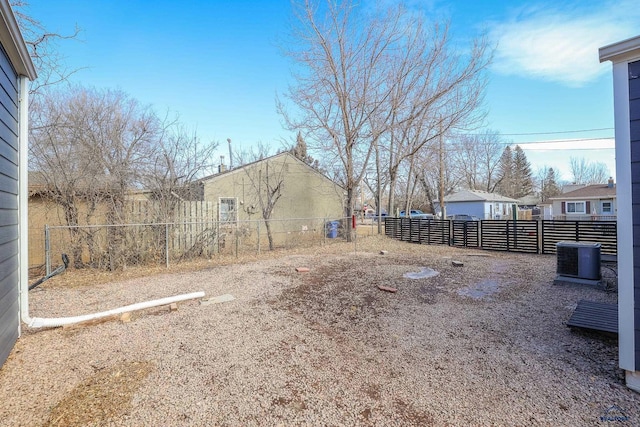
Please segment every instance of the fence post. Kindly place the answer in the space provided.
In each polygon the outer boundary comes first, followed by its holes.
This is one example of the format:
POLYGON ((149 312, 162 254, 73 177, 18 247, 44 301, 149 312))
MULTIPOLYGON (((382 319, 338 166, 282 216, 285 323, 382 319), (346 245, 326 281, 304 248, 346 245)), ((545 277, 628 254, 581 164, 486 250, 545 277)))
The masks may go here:
POLYGON ((257 224, 257 254, 260 255, 260 221, 258 221, 257 224))
POLYGON ((536 224, 537 230, 539 230, 538 237, 539 253, 545 254, 544 241, 544 220, 538 220, 536 224))
POLYGON ((323 245, 325 245, 326 247, 327 231, 327 219, 325 218, 323 218, 323 227, 322 231, 323 235, 323 245))
POLYGON ((468 231, 467 222, 466 220, 463 224, 463 231, 464 235, 463 242, 465 249, 468 245, 468 238, 467 233, 468 231))
POLYGON ((169 268, 169 232, 168 227, 169 229, 169 224, 165 222, 165 264, 166 268, 169 268))
POLYGON ((358 231, 354 230, 354 253, 358 252, 357 251, 357 232, 358 231))
POLYGON ((45 243, 45 275, 47 276, 51 273, 50 250, 50 232, 48 224, 45 224, 44 234, 45 240, 44 245, 45 243))

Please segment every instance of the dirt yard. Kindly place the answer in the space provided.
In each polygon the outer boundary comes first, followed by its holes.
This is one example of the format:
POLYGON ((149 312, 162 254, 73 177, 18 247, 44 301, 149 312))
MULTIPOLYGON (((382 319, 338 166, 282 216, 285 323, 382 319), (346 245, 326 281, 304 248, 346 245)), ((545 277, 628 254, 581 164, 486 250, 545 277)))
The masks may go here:
POLYGON ((375 237, 361 240, 356 251, 347 243, 226 265, 209 264, 205 269, 148 275, 103 283, 105 275, 90 276, 67 273, 30 292, 32 317, 60 317, 89 313, 176 294, 204 291, 208 298, 230 293, 236 300, 220 303, 194 300, 179 303, 177 312, 161 307, 133 313, 129 322, 116 319, 92 325, 42 330, 23 329, 23 334, 0 374, 0 426, 136 426, 383 425, 387 426, 470 425, 610 425, 606 414, 627 418, 621 425, 640 425, 640 395, 625 388, 622 371, 617 367, 617 340, 613 337, 570 330, 565 324, 580 298, 615 303, 617 294, 584 286, 554 285, 555 257, 416 245, 375 237), (379 290, 378 285, 397 289, 396 294, 379 290), (295 267, 309 267, 309 272, 297 273, 295 267))

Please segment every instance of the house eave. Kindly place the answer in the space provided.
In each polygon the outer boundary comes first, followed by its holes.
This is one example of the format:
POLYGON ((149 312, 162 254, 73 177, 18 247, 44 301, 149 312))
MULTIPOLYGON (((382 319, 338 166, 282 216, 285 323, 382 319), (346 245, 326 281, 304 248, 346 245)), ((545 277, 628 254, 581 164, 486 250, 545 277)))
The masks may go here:
POLYGON ((593 199, 602 200, 616 199, 616 195, 602 195, 598 196, 585 196, 563 197, 557 197, 549 198, 548 200, 554 201, 575 200, 595 200, 593 199))
POLYGON ((630 58, 637 57, 640 53, 640 35, 635 37, 631 38, 615 43, 599 48, 599 59, 601 63, 607 61, 617 62, 624 61, 630 58))
POLYGON ((0 27, 0 40, 7 54, 17 73, 26 77, 33 82, 37 77, 37 73, 21 33, 12 8, 7 0, 0 0, 0 15, 5 24, 0 27))

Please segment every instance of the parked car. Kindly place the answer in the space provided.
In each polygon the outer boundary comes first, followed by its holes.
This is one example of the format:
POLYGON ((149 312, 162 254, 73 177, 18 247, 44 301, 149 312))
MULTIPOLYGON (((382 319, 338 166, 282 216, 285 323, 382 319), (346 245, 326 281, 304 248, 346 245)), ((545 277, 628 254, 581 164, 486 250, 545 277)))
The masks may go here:
POLYGON ((453 215, 448 215, 447 218, 448 219, 456 221, 473 221, 477 220, 477 219, 470 215, 466 214, 451 214, 453 215))
MULTIPOLYGON (((367 212, 367 215, 366 213, 365 218, 370 219, 377 219, 378 217, 375 212, 367 212)), ((384 218, 388 216, 386 212, 386 211, 383 210, 380 215, 381 218, 384 218)))
MULTIPOLYGON (((416 209, 414 210, 410 210, 409 218, 420 219, 434 219, 434 215, 432 214, 425 213, 420 210, 416 209)), ((405 217, 406 215, 404 210, 400 211, 400 217, 405 217)))

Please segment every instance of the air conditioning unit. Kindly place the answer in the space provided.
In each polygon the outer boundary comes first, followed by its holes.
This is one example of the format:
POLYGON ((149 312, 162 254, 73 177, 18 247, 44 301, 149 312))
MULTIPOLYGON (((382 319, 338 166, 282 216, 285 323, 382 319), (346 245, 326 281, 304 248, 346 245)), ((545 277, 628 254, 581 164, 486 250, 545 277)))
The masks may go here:
POLYGON ((563 241, 556 244, 557 256, 557 273, 556 282, 560 281, 590 284, 600 284, 601 275, 600 271, 601 265, 601 243, 567 242, 563 241))

